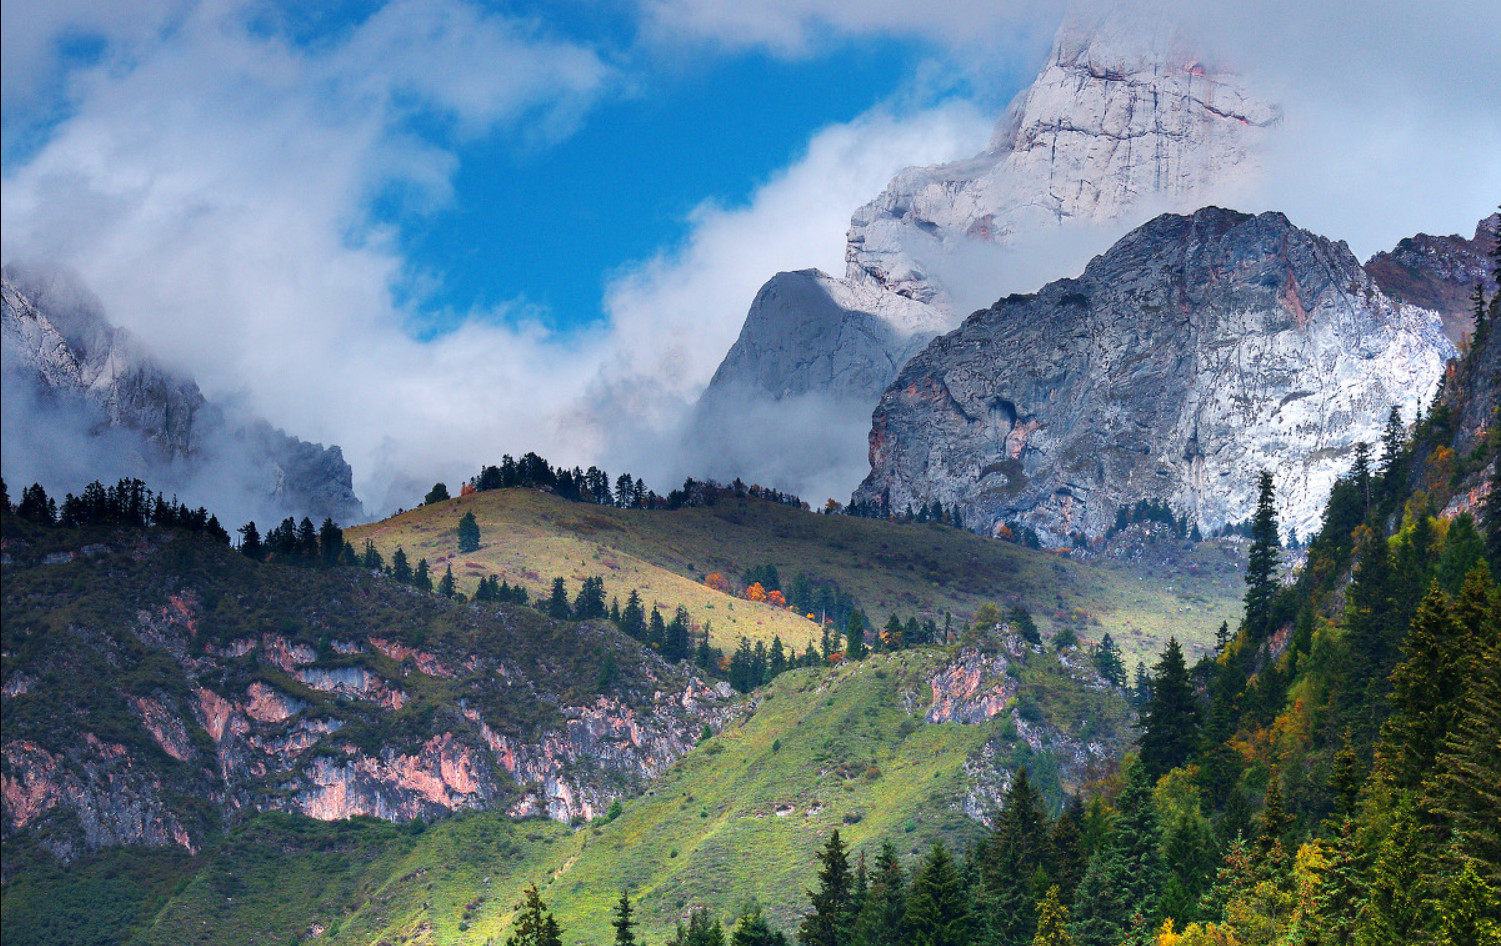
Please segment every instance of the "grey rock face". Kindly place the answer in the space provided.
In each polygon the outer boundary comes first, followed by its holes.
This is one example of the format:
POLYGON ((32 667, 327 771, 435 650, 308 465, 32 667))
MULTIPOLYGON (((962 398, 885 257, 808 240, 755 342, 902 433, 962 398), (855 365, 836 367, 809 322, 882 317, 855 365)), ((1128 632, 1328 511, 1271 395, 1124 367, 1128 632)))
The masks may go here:
POLYGON ((1467 239, 1461 235, 1435 236, 1423 233, 1401 240, 1393 250, 1375 254, 1365 265, 1365 269, 1386 294, 1397 300, 1439 312, 1444 319, 1445 333, 1456 344, 1474 329, 1472 291, 1477 284, 1483 284, 1488 297, 1498 292, 1490 256, 1501 227, 1501 214, 1494 214, 1478 222, 1473 238, 1467 239))
POLYGON ((874 402, 910 357, 949 325, 946 317, 921 303, 875 289, 854 286, 815 270, 778 273, 757 293, 739 337, 712 378, 710 388, 739 384, 760 390, 774 398, 817 392, 874 402))
POLYGON ((875 200, 854 212, 845 251, 850 281, 881 287, 948 309, 951 289, 943 279, 944 258, 967 244, 1005 244, 1073 220, 1100 224, 1154 209, 1187 210, 1232 196, 1257 173, 1256 150, 1266 130, 1280 121, 1280 109, 1257 98, 1235 75, 1202 63, 1160 11, 1116 7, 1099 16, 1071 15, 1057 34, 1047 64, 1000 118, 987 151, 966 161, 902 171, 875 200))
POLYGON ((1247 215, 1208 207, 1189 216, 1164 215, 1135 230, 1074 278, 1051 283, 1035 295, 1007 297, 936 340, 906 366, 876 408, 869 443, 870 473, 854 497, 865 502, 961 504, 969 523, 996 528, 1010 520, 1034 527, 1046 541, 1061 544, 1072 534, 1098 535, 1110 525, 1119 506, 1146 497, 1163 499, 1206 529, 1246 519, 1255 500, 1254 479, 1261 468, 1275 473, 1282 525, 1310 534, 1334 478, 1346 470, 1355 443, 1376 441, 1391 404, 1409 415, 1430 397, 1452 351, 1435 313, 1394 302, 1382 294, 1345 246, 1295 228, 1280 214, 1247 215))
MULTIPOLYGON (((3 323, 4 377, 7 402, 4 437, 39 470, 60 469, 70 457, 88 479, 138 475, 160 490, 183 490, 197 502, 212 502, 221 513, 264 518, 291 515, 350 522, 363 517, 363 509, 352 488, 352 472, 338 447, 304 442, 257 418, 230 418, 222 408, 206 400, 195 382, 159 364, 129 332, 110 325, 98 300, 66 275, 8 266, 0 279, 0 319, 3 323)), ((82 483, 60 474, 59 488, 76 490, 82 483)))

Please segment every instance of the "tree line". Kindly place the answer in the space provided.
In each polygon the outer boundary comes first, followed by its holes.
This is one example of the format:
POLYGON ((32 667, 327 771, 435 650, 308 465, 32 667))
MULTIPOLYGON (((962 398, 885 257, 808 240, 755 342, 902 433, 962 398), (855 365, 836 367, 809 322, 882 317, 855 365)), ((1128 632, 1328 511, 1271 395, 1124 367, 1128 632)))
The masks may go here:
POLYGON ((67 492, 60 506, 38 482, 24 488, 18 503, 12 507, 6 485, 0 479, 0 501, 6 514, 49 527, 76 528, 100 525, 116 525, 142 527, 170 527, 205 535, 228 545, 230 537, 217 518, 202 507, 194 508, 152 490, 140 479, 126 478, 107 488, 97 480, 89 483, 78 496, 67 492))

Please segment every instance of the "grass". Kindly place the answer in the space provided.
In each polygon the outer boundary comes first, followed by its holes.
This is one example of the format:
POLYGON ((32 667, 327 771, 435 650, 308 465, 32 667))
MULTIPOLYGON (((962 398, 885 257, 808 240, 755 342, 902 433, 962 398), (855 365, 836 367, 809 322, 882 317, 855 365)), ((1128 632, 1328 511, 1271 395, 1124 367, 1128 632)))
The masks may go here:
POLYGON ((712 507, 650 512, 569 502, 536 490, 512 489, 480 493, 421 508, 346 533, 358 548, 369 537, 387 559, 399 544, 414 562, 420 557, 453 565, 461 590, 470 592, 480 576, 493 572, 528 586, 534 595, 547 592, 553 576, 565 576, 573 593, 584 576, 604 575, 608 594, 623 596, 633 586, 668 611, 683 603, 698 621, 710 620, 717 643, 731 646, 741 635, 769 641, 773 633, 802 647, 816 627, 793 614, 719 594, 701 583, 713 571, 734 579, 753 566, 776 564, 785 585, 799 572, 839 582, 878 623, 894 612, 966 621, 982 603, 1024 604, 1048 632, 1072 625, 1086 640, 1097 641, 1108 630, 1131 662, 1154 659, 1171 635, 1185 645, 1190 659, 1208 650, 1221 620, 1237 624, 1241 609, 1240 551, 1233 542, 1163 545, 1133 560, 1081 562, 1060 554, 1035 551, 934 524, 900 523, 811 514, 787 506, 750 499, 724 499, 712 507), (470 556, 457 554, 457 522, 465 512, 473 512, 481 529, 483 548, 470 556))
MULTIPOLYGON (((574 828, 547 821, 512 821, 495 812, 465 814, 431 826, 398 826, 362 818, 329 824, 280 814, 256 816, 195 859, 173 852, 114 852, 112 873, 90 863, 54 874, 72 876, 71 886, 50 876, 5 898, 6 935, 37 920, 40 901, 26 895, 53 888, 81 904, 72 923, 100 925, 106 916, 127 916, 137 944, 267 942, 474 944, 503 941, 514 906, 527 884, 536 883, 563 925, 567 944, 608 942, 610 906, 623 887, 631 891, 646 940, 661 943, 690 908, 705 907, 728 923, 752 899, 761 902, 776 925, 793 932, 816 873, 815 855, 836 828, 858 854, 873 855, 881 841, 892 840, 909 864, 936 839, 962 850, 985 831, 960 809, 970 783, 964 768, 987 751, 1008 769, 1027 764, 1049 797, 1061 799, 1057 760, 1026 748, 1005 714, 981 725, 927 724, 928 680, 947 655, 931 649, 877 656, 856 665, 789 672, 759 693, 756 711, 694 749, 613 821, 600 820, 574 828), (119 859, 138 858, 141 877, 161 879, 124 894, 105 881, 119 877, 119 859)), ((1092 725, 1100 739, 1118 738, 1126 720, 1123 700, 1069 683, 1055 656, 1030 654, 1014 664, 1022 684, 1040 687, 1043 716, 1073 733, 1092 725)))

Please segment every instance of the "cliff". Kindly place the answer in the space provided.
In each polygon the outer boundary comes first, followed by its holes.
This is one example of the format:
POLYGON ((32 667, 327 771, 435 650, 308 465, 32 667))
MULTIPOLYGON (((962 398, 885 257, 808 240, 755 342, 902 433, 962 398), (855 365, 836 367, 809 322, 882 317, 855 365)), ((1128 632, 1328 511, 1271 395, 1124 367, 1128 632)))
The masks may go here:
POLYGON ((454 603, 354 568, 319 571, 255 563, 220 545, 165 530, 46 531, 7 517, 5 528, 3 684, 3 837, 35 844, 66 860, 113 845, 201 847, 205 838, 257 811, 283 811, 328 820, 363 815, 400 822, 481 808, 567 820, 600 814, 612 799, 633 794, 693 746, 706 724, 718 727, 732 711, 727 686, 711 686, 641 648, 608 624, 553 622, 524 607, 454 603))
POLYGON ((3 323, 5 410, 6 470, 14 479, 47 480, 59 491, 81 487, 71 474, 75 466, 88 467, 86 479, 131 476, 147 479, 198 503, 208 503, 238 522, 250 517, 273 521, 291 515, 348 522, 363 518, 363 509, 352 488, 352 472, 339 447, 304 442, 256 417, 235 417, 204 397, 195 381, 162 365, 130 333, 109 323, 98 300, 67 274, 7 266, 0 280, 0 319, 3 323))
POLYGON ((1255 499, 1255 475, 1264 468, 1276 475, 1281 523, 1305 535, 1316 529, 1329 486, 1347 467, 1356 442, 1376 443, 1391 404, 1409 416, 1430 397, 1452 351, 1435 314, 1387 299, 1344 246, 1294 227, 1280 214, 1247 215, 1209 207, 1190 216, 1164 215, 1137 229, 1088 265, 1081 277, 1053 282, 1034 295, 1009 297, 975 314, 912 360, 881 398, 870 435, 870 472, 855 498, 900 509, 932 502, 962 506, 968 524, 995 529, 1010 521, 1035 528, 1047 541, 1062 545, 1073 534, 1099 535, 1111 524, 1119 507, 1145 497, 1163 499, 1206 529, 1247 519, 1255 499))

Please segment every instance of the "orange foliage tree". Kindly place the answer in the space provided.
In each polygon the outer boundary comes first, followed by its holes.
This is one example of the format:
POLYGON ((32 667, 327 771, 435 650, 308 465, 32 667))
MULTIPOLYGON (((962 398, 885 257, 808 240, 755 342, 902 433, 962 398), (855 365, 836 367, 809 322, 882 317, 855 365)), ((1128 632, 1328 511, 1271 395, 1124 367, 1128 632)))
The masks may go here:
POLYGON ((767 593, 759 582, 755 582, 746 589, 745 596, 746 599, 753 602, 765 602, 767 599, 767 593))
POLYGON ((704 584, 712 589, 727 594, 733 594, 733 589, 729 582, 724 576, 719 573, 709 573, 704 579, 704 584))
POLYGON ((787 603, 783 594, 778 590, 773 590, 766 593, 766 602, 770 605, 780 608, 787 608, 787 603))

